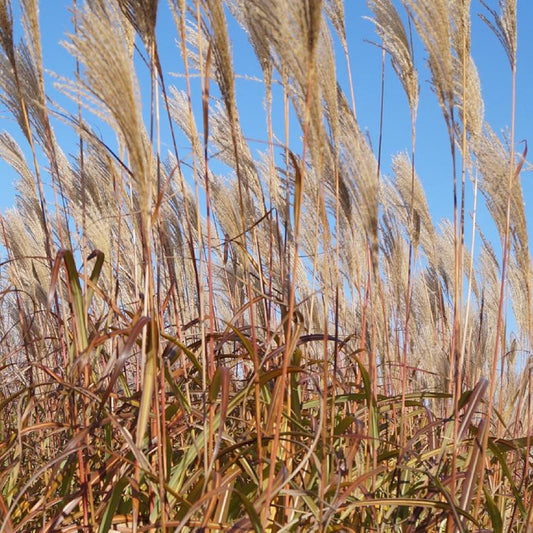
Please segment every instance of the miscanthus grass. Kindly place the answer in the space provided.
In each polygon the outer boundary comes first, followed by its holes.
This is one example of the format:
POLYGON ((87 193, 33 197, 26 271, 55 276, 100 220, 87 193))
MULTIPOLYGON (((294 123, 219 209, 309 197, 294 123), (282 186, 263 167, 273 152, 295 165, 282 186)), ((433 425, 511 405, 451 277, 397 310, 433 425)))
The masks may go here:
POLYGON ((480 81, 471 52, 471 6, 469 0, 368 0, 378 44, 401 82, 411 119, 405 154, 383 154, 382 145, 371 147, 356 116, 357 75, 351 71, 343 0, 73 0, 72 31, 63 44, 77 65, 71 77, 55 76, 55 88, 71 99, 65 110, 53 101, 43 62, 37 0, 0 1, 0 87, 3 106, 21 130, 17 137, 0 133, 0 155, 18 174, 16 205, 0 217, 3 257, 0 273, 0 532, 281 531, 533 531, 531 449, 531 369, 528 356, 532 340, 531 261, 520 177, 528 153, 515 143, 517 52, 516 0, 481 6, 484 18, 503 47, 510 67, 505 74, 511 93, 508 140, 502 140, 485 120, 480 81), (453 217, 438 224, 432 219, 417 165, 417 124, 421 67, 437 98, 449 139, 440 149, 450 154, 453 217), (259 149, 242 126, 229 18, 243 26, 262 71, 261 84, 250 83, 266 102, 257 119, 267 124, 259 149), (476 224, 477 206, 482 204, 492 218, 498 236, 490 240, 476 224), (70 154, 52 126, 62 119, 78 142, 70 154), (173 20, 173 36, 156 33, 160 16, 173 20), (174 64, 163 64, 161 51, 174 41, 174 64), (347 83, 338 84, 338 70, 347 74, 347 83), (415 62, 414 43, 425 51, 415 62))

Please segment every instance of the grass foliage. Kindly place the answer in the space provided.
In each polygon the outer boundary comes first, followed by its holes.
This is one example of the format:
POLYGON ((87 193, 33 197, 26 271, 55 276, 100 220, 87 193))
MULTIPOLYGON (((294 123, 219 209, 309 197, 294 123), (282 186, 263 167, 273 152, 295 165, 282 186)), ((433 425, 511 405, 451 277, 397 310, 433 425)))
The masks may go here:
POLYGON ((36 0, 21 0, 15 15, 10 0, 0 0, 0 86, 3 105, 19 126, 20 135, 0 134, 0 156, 19 174, 17 204, 0 217, 4 259, 0 273, 0 532, 215 531, 399 531, 533 531, 531 449, 531 370, 526 356, 532 344, 531 262, 520 178, 526 155, 515 148, 516 0, 500 0, 497 10, 485 5, 484 17, 505 50, 512 96, 509 139, 504 143, 485 121, 479 78, 471 53, 471 0, 369 0, 377 37, 402 85, 411 117, 410 151, 391 158, 392 177, 381 172, 381 145, 373 149, 357 120, 342 0, 73 0, 73 28, 64 45, 77 65, 72 78, 55 77, 55 85, 72 103, 63 110, 47 94, 36 0), (420 75, 413 54, 413 41, 424 47, 429 75, 450 139, 443 147, 454 166, 449 181, 455 202, 452 219, 436 225, 430 214, 415 158, 420 75), (263 73, 259 90, 266 103, 256 118, 267 126, 259 147, 241 127, 242 104, 236 96, 230 16, 243 27, 263 73), (477 202, 487 206, 500 240, 492 244, 476 225, 477 202), (51 123, 66 121, 78 142, 75 154, 65 153, 51 123), (174 36, 156 33, 157 16, 173 20, 174 36), (174 64, 162 65, 163 47, 175 38, 174 64), (337 72, 347 72, 346 94, 337 72))

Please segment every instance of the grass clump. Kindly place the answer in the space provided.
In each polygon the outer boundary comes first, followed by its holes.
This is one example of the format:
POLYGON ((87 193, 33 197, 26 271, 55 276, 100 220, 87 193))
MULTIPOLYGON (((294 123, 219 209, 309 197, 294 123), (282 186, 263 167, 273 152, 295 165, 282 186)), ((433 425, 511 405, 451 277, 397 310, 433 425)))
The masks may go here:
POLYGON ((533 526, 530 460, 531 370, 516 354, 529 352, 531 341, 531 263, 520 177, 527 153, 515 155, 516 1, 501 0, 499 10, 484 10, 509 59, 512 108, 509 144, 503 143, 485 121, 479 79, 471 51, 471 2, 451 0, 368 1, 384 58, 388 53, 406 96, 411 119, 409 152, 391 156, 391 177, 385 175, 381 141, 386 115, 381 119, 375 152, 357 120, 343 1, 223 0, 91 0, 72 2, 72 30, 64 45, 77 66, 71 78, 56 76, 52 90, 43 64, 37 0, 21 0, 15 15, 10 0, 0 1, 0 85, 3 101, 21 131, 0 134, 0 156, 19 174, 17 204, 2 216, 0 359, 0 528, 1 532, 214 531, 528 531, 533 526), (421 97, 414 45, 423 47, 449 139, 453 216, 437 226, 432 218, 417 169, 417 122, 421 97), (259 144, 246 134, 236 84, 231 29, 235 19, 245 30, 260 67, 266 131, 259 144), (479 189, 500 241, 497 247, 475 224, 479 189), (76 136, 76 147, 69 156, 54 132, 60 118, 76 136), (174 31, 173 69, 180 74, 174 86, 168 85, 168 28, 174 31), (347 58, 346 83, 342 63, 335 58, 339 50, 347 58))

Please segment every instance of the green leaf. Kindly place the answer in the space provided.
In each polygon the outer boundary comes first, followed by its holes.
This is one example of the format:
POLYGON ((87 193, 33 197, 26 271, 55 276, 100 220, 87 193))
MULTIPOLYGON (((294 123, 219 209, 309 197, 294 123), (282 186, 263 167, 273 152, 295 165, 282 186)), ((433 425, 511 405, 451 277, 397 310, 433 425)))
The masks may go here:
POLYGON ((334 430, 335 435, 340 435, 344 434, 348 427, 350 427, 356 420, 355 416, 349 415, 343 418, 336 426, 334 430))
POLYGON ((487 504, 487 510, 491 519, 493 528, 493 533, 503 533, 503 523, 501 515, 498 508, 487 487, 483 486, 483 489, 485 496, 487 504))
POLYGON ((122 499, 123 495, 124 489, 128 484, 129 480, 125 477, 122 477, 116 484, 111 494, 111 497, 107 506, 102 516, 101 522, 97 533, 107 533, 111 526, 113 517, 115 514, 118 506, 122 499))
POLYGON ((88 257, 89 260, 96 257, 96 261, 92 271, 89 279, 90 283, 87 289, 87 306, 89 307, 91 303, 94 292, 94 288, 96 285, 101 273, 104 261, 104 253, 98 250, 94 250, 88 257))
POLYGON ((488 444, 489 448, 494 454, 500 464, 502 471, 504 475, 507 479, 519 510, 523 518, 526 519, 527 513, 520 492, 516 486, 514 482, 512 473, 509 469, 505 456, 499 448, 494 439, 489 439, 488 444))
POLYGON ((209 389, 209 399, 211 403, 214 403, 217 399, 221 386, 221 381, 222 377, 221 368, 219 367, 216 371, 211 382, 209 389))
POLYGON ((161 337, 162 337, 169 341, 173 344, 180 348, 191 362, 196 369, 201 375, 202 371, 202 366, 195 355, 191 349, 190 349, 176 338, 161 332, 161 337))
POLYGON ((242 502, 244 506, 249 519, 255 531, 259 533, 263 531, 261 524, 261 521, 254 507, 250 501, 238 490, 234 488, 232 492, 239 497, 242 502))

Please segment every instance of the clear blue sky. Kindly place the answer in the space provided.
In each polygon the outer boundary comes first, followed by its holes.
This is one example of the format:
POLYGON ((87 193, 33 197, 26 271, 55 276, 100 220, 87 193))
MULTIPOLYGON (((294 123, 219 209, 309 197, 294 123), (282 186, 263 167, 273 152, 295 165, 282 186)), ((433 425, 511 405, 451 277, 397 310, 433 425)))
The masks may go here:
MULTIPOLYGON (((451 174, 449 144, 443 119, 429 84, 429 74, 419 50, 418 62, 421 91, 417 135, 417 170, 423 182, 434 219, 452 216, 451 174)), ((357 114, 361 127, 368 131, 376 149, 379 121, 381 62, 381 50, 365 41, 378 41, 372 23, 363 17, 371 15, 364 0, 347 0, 346 5, 346 16, 352 71, 354 77, 357 114)), ((477 15, 483 8, 479 0, 472 0, 473 35, 472 50, 481 78, 486 117, 494 130, 499 133, 510 125, 511 102, 510 95, 511 82, 510 71, 506 57, 496 37, 477 15)), ((532 143, 533 135, 533 38, 531 28, 533 24, 533 0, 518 0, 518 16, 519 42, 516 140, 527 139, 532 143)), ((59 44, 71 27, 70 0, 41 0, 41 28, 43 37, 44 65, 50 71, 69 76, 74 74, 75 63, 59 44)), ((403 91, 387 60, 383 149, 383 167, 386 172, 393 154, 410 148, 409 112, 403 91)), ((260 83, 238 79, 237 90, 245 136, 266 140, 265 115, 256 109, 261 109, 264 94, 260 83)), ((167 73, 180 71, 179 53, 175 45, 175 31, 166 4, 162 0, 158 32, 166 41, 160 39, 167 84, 182 85, 182 80, 170 77, 167 73)), ((229 22, 234 44, 235 69, 238 74, 260 75, 260 69, 242 31, 233 20, 229 22)), ((0 209, 4 209, 13 203, 15 172, 0 162, 1 179, 0 209)), ((56 135, 66 152, 74 152, 76 140, 68 126, 56 123, 56 135)), ((527 172, 522 180, 526 205, 533 203, 533 174, 527 172)), ((0 113, 0 129, 16 133, 16 126, 3 109, 0 113)), ((48 77, 47 86, 51 96, 57 97, 61 105, 69 105, 67 100, 52 89, 52 78, 48 77)), ((340 82, 347 88, 344 72, 344 56, 338 54, 340 82)), ((497 9, 497 0, 491 0, 488 4, 497 9)))

